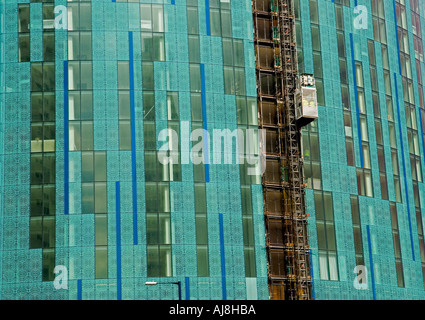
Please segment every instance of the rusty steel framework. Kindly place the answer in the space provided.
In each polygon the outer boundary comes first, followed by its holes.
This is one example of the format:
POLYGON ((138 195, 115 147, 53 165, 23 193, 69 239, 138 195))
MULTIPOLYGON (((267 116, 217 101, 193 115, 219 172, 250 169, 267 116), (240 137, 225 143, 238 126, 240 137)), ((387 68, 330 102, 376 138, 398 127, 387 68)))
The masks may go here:
POLYGON ((307 232, 307 218, 304 201, 305 189, 303 178, 303 162, 301 152, 301 131, 296 122, 295 111, 298 76, 295 29, 295 18, 293 10, 293 0, 252 0, 254 27, 254 38, 256 55, 257 85, 259 113, 259 127, 266 130, 266 146, 265 150, 266 168, 262 181, 263 185, 265 223, 267 246, 270 299, 299 300, 311 300, 310 253, 307 232))

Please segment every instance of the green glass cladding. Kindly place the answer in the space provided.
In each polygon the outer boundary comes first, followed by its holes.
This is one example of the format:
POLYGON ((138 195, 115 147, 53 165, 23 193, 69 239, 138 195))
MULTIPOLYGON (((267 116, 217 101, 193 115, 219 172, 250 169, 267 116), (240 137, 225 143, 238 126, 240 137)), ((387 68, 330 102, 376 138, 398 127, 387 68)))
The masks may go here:
MULTIPOLYGON (((198 299, 268 299, 268 291, 261 178, 247 174, 251 165, 236 163, 237 151, 233 153, 233 164, 213 164, 215 154, 209 151, 210 165, 186 163, 182 161, 196 143, 180 139, 171 143, 178 145, 177 162, 164 165, 157 160, 163 143, 157 139, 162 129, 171 129, 182 135, 185 130, 206 129, 212 138, 214 130, 258 130, 251 3, 243 0, 91 1, 33 1, 1 0, 0 5, 1 22, 0 45, 0 299, 178 299, 176 285, 145 286, 145 281, 182 282, 183 298, 198 299), (68 277, 67 288, 56 288, 54 278, 65 273, 68 277), (220 214, 223 218, 223 237, 220 236, 220 214)), ((210 140, 211 149, 217 143, 210 140)))
POLYGON ((315 75, 318 92, 319 120, 303 130, 303 144, 306 178, 309 188, 306 199, 309 218, 309 233, 313 259, 314 295, 315 299, 424 299, 425 252, 424 248, 423 219, 425 206, 423 177, 424 159, 424 145, 423 134, 425 115, 423 92, 423 35, 425 24, 425 3, 419 0, 375 0, 371 1, 353 0, 295 0, 299 70, 315 75), (357 281, 367 273, 367 281, 357 281))

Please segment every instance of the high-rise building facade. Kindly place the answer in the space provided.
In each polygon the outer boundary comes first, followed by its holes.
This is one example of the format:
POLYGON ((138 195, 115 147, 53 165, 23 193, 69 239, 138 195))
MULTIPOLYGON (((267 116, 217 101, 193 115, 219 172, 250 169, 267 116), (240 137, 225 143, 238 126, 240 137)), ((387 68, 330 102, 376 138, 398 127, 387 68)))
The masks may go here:
POLYGON ((425 250, 423 226, 425 211, 425 187, 423 181, 425 112, 422 75, 424 68, 422 34, 425 30, 425 3, 419 0, 80 0, 1 0, 0 13, 0 299, 179 299, 221 299, 425 299, 425 250), (299 77, 304 73, 315 76, 319 119, 302 128, 294 126, 294 110, 299 77), (260 146, 265 157, 260 159, 260 146))
POLYGON ((261 178, 258 168, 258 126, 251 2, 245 0, 199 1, 162 0, 22 1, 0 1, 1 22, 0 197, 0 299, 177 299, 180 290, 182 299, 268 299, 268 288, 261 178), (241 133, 251 151, 237 152, 235 148, 222 152, 241 133))
POLYGON ((306 194, 306 205, 309 216, 309 243, 312 250, 312 295, 317 299, 424 299, 425 260, 423 222, 425 212, 424 165, 424 142, 425 114, 423 92, 423 35, 425 24, 425 2, 418 0, 334 0, 294 0, 297 38, 299 73, 315 74, 319 111, 319 119, 303 129, 302 137, 304 161, 304 173, 308 187, 306 194))

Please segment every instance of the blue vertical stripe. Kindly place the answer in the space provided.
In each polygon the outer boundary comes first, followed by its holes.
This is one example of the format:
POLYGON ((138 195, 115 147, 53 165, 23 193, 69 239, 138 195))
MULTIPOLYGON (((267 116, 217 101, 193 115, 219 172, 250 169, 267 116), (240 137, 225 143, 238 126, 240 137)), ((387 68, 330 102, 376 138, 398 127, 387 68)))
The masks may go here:
POLYGON ((131 135, 131 150, 132 172, 132 194, 133 216, 133 240, 134 246, 138 244, 137 218, 137 196, 136 163, 136 146, 135 123, 135 109, 134 86, 134 77, 133 38, 133 32, 130 31, 128 35, 129 41, 129 65, 130 87, 130 101, 131 135))
POLYGON ((396 73, 394 73, 395 89, 398 120, 399 133, 402 156, 403 171, 406 199, 409 226, 410 240, 411 244, 412 256, 413 261, 415 261, 414 245, 413 240, 412 228, 411 224, 410 209, 409 199, 408 188, 406 172, 406 169, 404 148, 402 132, 401 123, 400 111, 399 100, 398 92, 397 77, 396 73))
POLYGON ((206 31, 208 36, 212 35, 211 34, 210 23, 210 15, 209 0, 205 0, 205 6, 206 22, 206 31))
POLYGON ((82 300, 82 280, 80 279, 78 280, 77 281, 77 300, 82 300))
POLYGON ((354 81, 355 102, 356 106, 356 113, 357 123, 358 135, 360 155, 360 162, 361 168, 364 168, 364 163, 362 149, 362 139, 360 121, 360 114, 358 96, 357 84, 357 80, 355 64, 354 50, 353 35, 354 34, 350 33, 351 58, 352 58, 353 77, 354 81))
POLYGON ((204 138, 204 151, 205 179, 206 182, 209 182, 209 147, 209 141, 207 133, 207 120, 206 99, 206 94, 205 73, 205 65, 201 64, 200 66, 201 78, 202 104, 202 116, 203 120, 204 138))
POLYGON ((69 214, 69 110, 68 87, 68 61, 63 61, 64 93, 64 214, 67 215, 69 214))
POLYGON ((121 289, 121 240, 120 207, 120 182, 116 180, 116 245, 117 267, 117 300, 121 300, 122 296, 121 289))
POLYGON ((219 225, 220 241, 221 261, 222 284, 222 298, 223 300, 227 300, 226 280, 225 265, 225 259, 224 238, 223 218, 223 214, 219 213, 219 225))
POLYGON ((313 259, 312 249, 309 249, 309 254, 310 256, 309 261, 311 273, 312 289, 312 299, 315 299, 315 293, 314 280, 313 267, 313 263, 312 259, 313 259))
POLYGON ((376 296, 375 281, 374 275, 373 260, 371 243, 370 230, 369 225, 366 226, 367 230, 368 248, 369 252, 370 268, 372 286, 373 300, 376 300, 376 296))
POLYGON ((190 284, 189 277, 185 277, 185 288, 186 300, 190 300, 190 284))

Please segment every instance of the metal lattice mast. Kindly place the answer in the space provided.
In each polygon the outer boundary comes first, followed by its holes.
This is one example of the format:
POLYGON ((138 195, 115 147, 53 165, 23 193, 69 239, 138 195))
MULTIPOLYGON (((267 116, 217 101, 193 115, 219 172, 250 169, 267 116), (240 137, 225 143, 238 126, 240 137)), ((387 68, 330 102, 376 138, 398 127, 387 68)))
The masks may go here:
POLYGON ((286 153, 289 177, 289 193, 291 218, 290 237, 292 241, 292 250, 288 250, 288 257, 293 260, 291 264, 294 268, 293 272, 294 276, 290 281, 290 296, 295 299, 300 300, 311 299, 310 291, 311 279, 309 272, 309 249, 307 231, 307 216, 305 212, 304 198, 305 194, 305 187, 303 179, 303 165, 301 153, 300 129, 297 125, 295 111, 298 74, 298 68, 296 47, 295 24, 295 18, 293 8, 293 0, 279 0, 279 11, 281 31, 282 73, 284 104, 283 112, 284 114, 284 131, 286 146, 286 153))
POLYGON ((254 23, 254 38, 256 49, 256 60, 259 113, 259 127, 267 131, 265 156, 267 163, 266 171, 262 179, 264 200, 270 295, 271 299, 284 299, 289 300, 310 299, 309 251, 304 200, 304 189, 300 140, 300 129, 297 125, 295 106, 298 76, 297 68, 294 17, 292 10, 292 0, 257 0, 252 2, 254 23))

